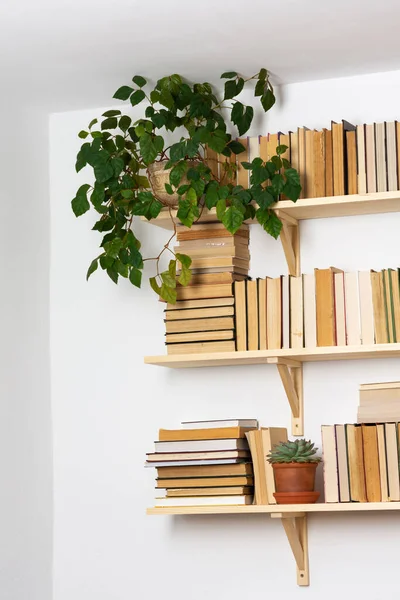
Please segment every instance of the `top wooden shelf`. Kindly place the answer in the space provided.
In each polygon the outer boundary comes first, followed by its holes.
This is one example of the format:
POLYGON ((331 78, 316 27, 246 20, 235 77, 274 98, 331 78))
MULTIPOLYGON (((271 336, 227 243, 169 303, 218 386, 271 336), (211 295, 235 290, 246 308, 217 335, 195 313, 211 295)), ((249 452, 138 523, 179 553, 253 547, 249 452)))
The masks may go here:
MULTIPOLYGON (((280 211, 282 218, 286 215, 291 219, 300 220, 337 217, 362 215, 397 212, 400 212, 400 191, 376 193, 338 196, 320 198, 302 199, 294 203, 290 201, 281 201, 277 203, 274 208, 280 211)), ((172 230, 173 226, 168 209, 163 209, 160 213, 158 217, 150 222, 152 224, 162 228, 172 230)), ((216 220, 216 213, 215 209, 209 210, 205 208, 200 219, 201 222, 211 222, 216 220)), ((176 216, 176 210, 172 210, 172 214, 175 219, 176 216)), ((257 223, 253 220, 248 223, 257 223)), ((142 220, 147 220, 143 216, 142 220)))

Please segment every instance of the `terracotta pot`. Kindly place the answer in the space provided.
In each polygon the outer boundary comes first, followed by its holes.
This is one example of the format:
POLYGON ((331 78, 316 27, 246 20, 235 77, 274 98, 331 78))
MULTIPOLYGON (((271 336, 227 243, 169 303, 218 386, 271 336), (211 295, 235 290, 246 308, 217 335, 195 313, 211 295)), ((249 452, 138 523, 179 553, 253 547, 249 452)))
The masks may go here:
POLYGON ((314 490, 316 469, 319 463, 276 463, 272 465, 274 473, 276 492, 311 492, 314 490))
MULTIPOLYGON (((178 206, 179 197, 177 193, 170 195, 168 194, 165 188, 165 184, 169 182, 169 177, 172 169, 164 169, 168 161, 159 161, 153 163, 148 166, 147 170, 149 182, 154 196, 165 206, 174 208, 178 206)), ((189 183, 185 175, 181 180, 180 185, 185 185, 189 183)), ((199 164, 195 161, 193 161, 193 166, 199 164)))
POLYGON ((277 492, 273 493, 276 500, 277 504, 304 504, 315 503, 318 499, 320 495, 320 492, 277 492))

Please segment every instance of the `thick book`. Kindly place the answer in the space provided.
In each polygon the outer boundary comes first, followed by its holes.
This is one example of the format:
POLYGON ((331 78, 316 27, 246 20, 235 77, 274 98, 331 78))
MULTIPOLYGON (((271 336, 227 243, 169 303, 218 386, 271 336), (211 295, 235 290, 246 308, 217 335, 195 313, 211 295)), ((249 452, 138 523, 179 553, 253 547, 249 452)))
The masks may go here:
POLYGON ((306 348, 314 348, 317 346, 316 311, 316 300, 315 277, 314 273, 310 274, 303 274, 303 293, 304 315, 304 339, 306 348))
POLYGON ((167 442, 155 441, 155 452, 169 453, 190 452, 221 451, 242 450, 248 450, 249 448, 246 439, 220 439, 216 440, 211 439, 211 440, 177 441, 167 442))
POLYGON ((325 135, 325 130, 320 131, 314 131, 313 134, 313 191, 316 198, 326 197, 326 187, 325 183, 326 177, 326 158, 325 135))
POLYGON ((167 344, 167 354, 171 355, 200 354, 226 352, 234 352, 236 348, 235 341, 233 340, 228 340, 226 341, 203 342, 167 344))
POLYGON ((249 228, 247 224, 243 224, 234 234, 228 231, 222 223, 218 222, 214 223, 197 224, 191 228, 180 226, 177 227, 177 242, 204 239, 209 240, 212 238, 218 238, 225 237, 223 238, 244 237, 247 241, 249 238, 249 228))
POLYGON ((350 489, 349 472, 347 456, 347 446, 345 425, 341 424, 335 426, 337 460, 339 491, 339 496, 340 502, 350 502, 350 489))
POLYGON ((367 502, 381 502, 381 489, 379 465, 379 456, 378 447, 377 428, 375 424, 369 425, 362 425, 363 450, 366 488, 367 502))
POLYGON ((183 333, 220 330, 230 330, 234 328, 234 317, 211 317, 213 318, 195 319, 190 319, 181 321, 177 320, 176 321, 172 320, 165 321, 166 329, 166 333, 183 333))
POLYGON ((267 339, 268 349, 281 349, 282 327, 281 302, 281 277, 275 278, 267 278, 267 339))
POLYGON ((179 441, 202 440, 211 440, 235 438, 244 438, 246 432, 250 428, 238 427, 223 427, 219 428, 187 429, 170 430, 162 429, 159 430, 159 442, 168 441, 179 441))
POLYGON ((346 131, 346 142, 347 164, 347 178, 348 183, 347 192, 349 194, 357 194, 358 189, 357 180, 357 158, 356 135, 356 130, 352 131, 346 131))
POLYGON ((234 330, 216 330, 214 331, 201 331, 186 333, 176 333, 166 334, 165 339, 167 345, 171 344, 193 342, 213 341, 234 340, 234 330))
POLYGON ((208 250, 213 249, 229 248, 230 250, 238 248, 239 250, 248 249, 249 245, 249 239, 246 237, 235 235, 229 237, 225 236, 208 238, 199 238, 192 240, 187 240, 179 242, 179 246, 175 248, 177 251, 190 253, 190 251, 195 250, 204 249, 208 250))
POLYGON ((179 506, 180 507, 191 506, 200 506, 237 505, 245 505, 252 504, 252 495, 236 495, 232 496, 215 496, 193 497, 179 498, 175 497, 155 498, 155 507, 158 508, 179 506))
POLYGON ((171 466, 173 467, 163 466, 157 468, 158 478, 161 479, 185 478, 202 477, 231 477, 241 475, 253 476, 253 467, 251 462, 246 463, 241 463, 230 465, 216 465, 194 466, 171 466))
POLYGON ((165 319, 168 321, 180 321, 190 319, 197 319, 221 317, 234 317, 234 305, 230 306, 221 306, 205 308, 200 308, 171 310, 167 309, 165 312, 165 319))
POLYGON ((281 277, 282 311, 282 348, 287 348, 288 350, 291 346, 290 312, 290 275, 283 275, 281 277))
POLYGON ((385 312, 386 330, 387 328, 388 339, 389 343, 393 343, 394 341, 393 321, 392 314, 392 306, 388 272, 384 268, 381 273, 382 273, 382 278, 383 292, 385 312))
POLYGON ((159 479, 156 480, 156 487, 164 489, 175 488, 185 488, 208 487, 218 487, 242 485, 247 486, 253 485, 253 477, 249 476, 236 476, 228 477, 218 476, 216 477, 171 478, 159 479))
POLYGON ((289 132, 290 144, 290 159, 291 167, 299 171, 299 156, 298 137, 298 133, 297 131, 295 132, 289 132))
POLYGON ((345 297, 346 321, 347 345, 361 345, 360 313, 359 293, 358 286, 358 272, 346 272, 344 275, 345 297))
POLYGON ((374 321, 375 339, 377 344, 388 343, 389 341, 387 326, 385 305, 384 298, 383 278, 381 272, 370 271, 371 279, 372 293, 373 309, 374 321))
POLYGON ((176 462, 176 461, 188 464, 194 461, 214 462, 217 460, 237 460, 248 459, 250 456, 249 450, 232 450, 228 451, 216 451, 194 452, 161 452, 149 453, 146 455, 147 463, 160 462, 176 462))
POLYGON ((267 284, 266 279, 259 278, 257 281, 258 307, 258 324, 259 346, 260 350, 267 350, 267 284))
POLYGON ((363 447, 362 430, 360 425, 346 424, 346 431, 347 447, 350 489, 350 493, 351 501, 356 502, 367 502, 364 464, 363 447))
POLYGON ((184 488, 168 489, 166 493, 167 497, 179 497, 210 496, 231 496, 236 495, 244 496, 253 494, 253 486, 232 486, 230 487, 222 487, 200 488, 194 488, 186 489, 184 488))
POLYGON ((315 198, 314 175, 314 131, 310 130, 305 130, 305 151, 306 159, 305 184, 307 192, 307 198, 315 198))
POLYGON ((247 351, 247 317, 246 294, 246 284, 244 280, 240 282, 234 282, 235 315, 236 333, 236 351, 247 351))
POLYGON ((326 269, 315 269, 316 291, 316 312, 317 334, 317 346, 321 347, 326 346, 336 346, 335 304, 334 281, 334 274, 341 271, 333 267, 326 269))
POLYGON ((357 164, 358 186, 358 194, 365 194, 367 191, 366 159, 365 140, 365 125, 357 125, 357 164))
POLYGON ((266 427, 261 429, 263 466, 267 492, 267 500, 268 504, 276 504, 276 500, 273 494, 276 490, 273 469, 272 465, 268 462, 267 457, 268 455, 275 446, 281 442, 288 442, 287 428, 271 427, 266 427))
POLYGON ((308 191, 306 188, 306 140, 305 136, 307 128, 303 127, 298 127, 298 171, 300 180, 301 190, 300 194, 300 198, 308 198, 308 191))
MULTIPOLYGON (((233 272, 222 272, 220 273, 217 272, 213 273, 197 273, 192 275, 190 282, 190 286, 210 285, 229 284, 233 284, 234 281, 241 281, 247 278, 245 277, 247 276, 233 272)), ((182 285, 178 283, 178 286, 182 285)))
POLYGON ((376 170, 375 136, 375 129, 374 124, 366 124, 365 127, 365 135, 366 157, 366 166, 367 188, 367 193, 374 193, 377 191, 376 170))
POLYGON ((332 122, 332 133, 333 155, 333 170, 334 192, 334 196, 348 194, 347 152, 347 147, 345 141, 346 131, 355 131, 355 126, 344 120, 340 123, 332 122))
POLYGON ((290 276, 290 330, 291 348, 303 348, 304 346, 303 309, 303 283, 301 275, 298 277, 290 276))
POLYGON ((399 459, 398 440, 397 423, 386 423, 385 426, 386 453, 387 465, 388 481, 389 497, 390 501, 400 501, 400 491, 399 468, 399 459))
POLYGON ((247 307, 247 350, 259 350, 258 327, 258 305, 257 282, 256 280, 248 280, 246 283, 247 307))
POLYGON ((377 424, 377 442, 378 446, 379 468, 380 479, 381 497, 382 502, 389 502, 388 480, 386 451, 385 424, 377 424))
POLYGON ((346 310, 345 293, 344 276, 344 272, 334 273, 335 311, 336 339, 337 346, 345 346, 347 343, 346 318, 346 310))
POLYGON ((387 167, 388 191, 394 191, 398 189, 398 185, 397 180, 398 180, 397 165, 397 152, 396 129, 397 121, 391 122, 386 122, 386 147, 387 167))
POLYGON ((254 430, 247 433, 246 434, 250 449, 252 459, 254 478, 254 503, 257 505, 264 505, 268 503, 267 490, 267 485, 264 471, 263 462, 264 460, 262 444, 262 437, 261 430, 254 430))
POLYGON ((181 423, 182 429, 216 429, 230 427, 239 427, 252 429, 253 428, 258 429, 258 419, 223 419, 221 420, 191 421, 185 421, 181 423))
POLYGON ((335 503, 339 502, 339 486, 338 475, 337 452, 336 445, 335 426, 331 425, 323 425, 321 428, 323 452, 323 474, 324 480, 325 502, 330 503, 335 503))
POLYGON ((374 321, 371 278, 370 272, 366 271, 358 272, 358 282, 359 292, 360 310, 361 332, 361 343, 364 345, 371 345, 375 343, 374 321))
POLYGON ((328 197, 333 196, 333 152, 332 135, 332 131, 328 129, 324 129, 325 133, 325 195, 328 197))
POLYGON ((385 122, 381 123, 375 123, 375 137, 376 159, 376 170, 377 188, 377 192, 387 192, 387 176, 386 153, 386 133, 385 122))
POLYGON ((399 269, 392 269, 388 268, 388 273, 390 289, 392 306, 392 313, 393 325, 394 339, 396 342, 400 342, 400 288, 399 273, 399 269))
POLYGON ((234 267, 248 272, 249 266, 249 260, 243 258, 226 256, 218 257, 209 256, 211 257, 198 258, 196 257, 192 259, 191 268, 194 269, 207 269, 211 268, 216 269, 234 267))
POLYGON ((243 244, 239 244, 235 245, 229 245, 207 246, 193 247, 187 248, 179 246, 174 247, 175 252, 181 252, 190 256, 193 260, 213 258, 231 257, 247 261, 249 261, 250 257, 248 246, 243 244))
POLYGON ((153 467, 174 467, 178 468, 191 466, 196 468, 201 467, 207 467, 223 465, 232 465, 241 464, 250 460, 250 453, 245 459, 241 458, 223 459, 195 460, 178 460, 166 461, 164 460, 156 462, 157 461, 147 461, 144 466, 148 468, 153 467))
MULTIPOLYGON (((167 311, 174 311, 190 309, 207 308, 226 306, 234 306, 234 297, 226 297, 224 298, 212 298, 195 300, 191 300, 176 302, 176 304, 167 303, 167 311)), ((225 316, 223 315, 215 315, 218 316, 225 316)), ((209 316, 208 314, 203 316, 209 316)))

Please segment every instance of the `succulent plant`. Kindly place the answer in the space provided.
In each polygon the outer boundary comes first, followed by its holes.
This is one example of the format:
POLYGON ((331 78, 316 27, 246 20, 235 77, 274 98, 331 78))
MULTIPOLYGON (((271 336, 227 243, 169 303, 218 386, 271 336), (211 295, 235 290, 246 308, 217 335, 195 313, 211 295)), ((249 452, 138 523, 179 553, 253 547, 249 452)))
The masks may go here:
POLYGON ((271 452, 267 456, 268 462, 272 464, 281 463, 313 463, 320 462, 321 458, 315 455, 318 450, 310 440, 302 439, 296 439, 295 441, 281 442, 273 447, 271 452))

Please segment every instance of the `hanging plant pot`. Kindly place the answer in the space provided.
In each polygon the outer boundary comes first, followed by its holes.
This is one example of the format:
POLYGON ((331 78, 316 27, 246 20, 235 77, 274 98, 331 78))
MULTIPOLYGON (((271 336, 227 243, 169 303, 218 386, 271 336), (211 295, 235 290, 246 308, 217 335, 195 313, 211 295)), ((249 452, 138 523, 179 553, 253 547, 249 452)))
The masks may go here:
MULTIPOLYGON (((165 184, 170 184, 170 175, 172 168, 165 169, 165 165, 168 163, 167 159, 162 161, 157 161, 149 165, 147 169, 149 182, 154 196, 166 207, 177 208, 180 196, 176 193, 169 195, 165 188, 165 184)), ((179 187, 190 183, 186 176, 183 176, 180 182, 179 187)), ((200 163, 197 161, 187 161, 190 168, 195 167, 200 163)))
POLYGON ((276 463, 272 465, 274 472, 276 490, 274 496, 278 504, 315 503, 321 494, 314 491, 316 469, 319 464, 315 462, 305 463, 293 463, 276 463))

